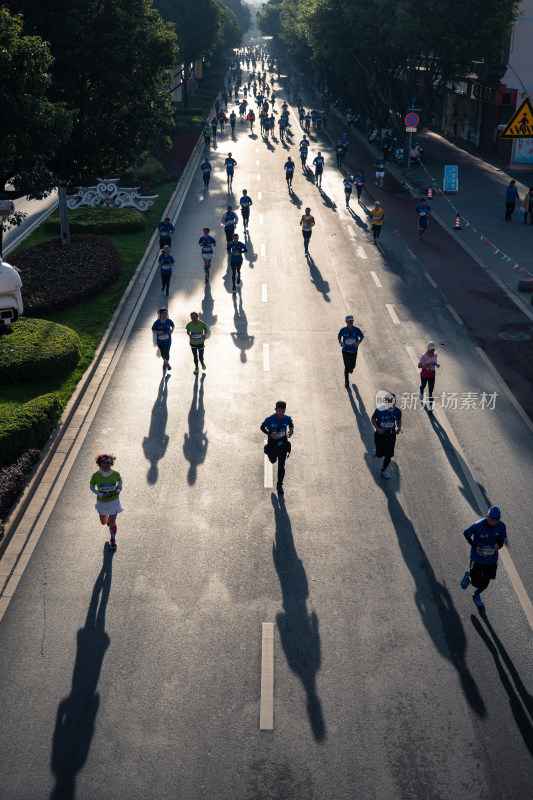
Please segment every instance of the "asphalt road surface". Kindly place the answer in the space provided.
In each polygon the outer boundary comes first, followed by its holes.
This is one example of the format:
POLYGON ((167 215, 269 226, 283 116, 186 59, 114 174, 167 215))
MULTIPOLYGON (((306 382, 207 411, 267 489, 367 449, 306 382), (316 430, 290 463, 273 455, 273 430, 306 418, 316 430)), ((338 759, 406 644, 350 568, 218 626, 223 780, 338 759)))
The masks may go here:
POLYGON ((209 192, 204 193, 198 168, 177 224, 169 312, 176 326, 171 353, 172 373, 164 379, 150 329, 164 298, 156 275, 52 513, 0 625, 0 799, 5 800, 160 800, 164 798, 234 800, 453 800, 527 800, 533 784, 533 688, 531 627, 504 565, 485 594, 484 614, 459 586, 470 552, 461 532, 479 516, 473 480, 489 504, 501 505, 509 536, 509 555, 530 598, 533 592, 533 569, 530 554, 532 432, 495 380, 465 327, 457 321, 387 218, 379 248, 373 245, 364 206, 345 207, 341 178, 329 148, 321 193, 298 166, 290 195, 282 168, 289 152, 296 162, 300 131, 292 117, 292 140, 265 142, 238 123, 236 142, 224 133, 211 156, 214 170, 209 192), (431 337, 438 345, 437 414, 407 407, 388 482, 380 477, 370 422, 378 389, 419 395, 416 362, 431 337), (115 555, 111 554, 88 487, 96 452, 114 451, 124 484, 115 555), (271 489, 259 425, 282 398, 296 424, 283 501, 271 489), (220 221, 229 198, 236 207, 243 187, 254 200, 241 285, 233 295, 220 221), (273 730, 260 730, 262 623, 274 623, 273 730), (349 391, 344 388, 342 360, 336 336, 349 312, 366 335, 349 391), (206 372, 196 377, 184 327, 192 310, 198 310, 211 331, 205 350, 206 372), (211 228, 218 245, 207 287, 198 242, 204 224, 211 228), (317 221, 306 260, 298 219, 308 205, 317 221), (233 196, 227 195, 223 161, 230 150, 237 161, 233 196), (441 408, 441 394, 458 393, 458 408, 441 408), (477 408, 461 408, 463 392, 477 395, 477 408), (495 394, 493 408, 480 408, 481 393, 495 394))

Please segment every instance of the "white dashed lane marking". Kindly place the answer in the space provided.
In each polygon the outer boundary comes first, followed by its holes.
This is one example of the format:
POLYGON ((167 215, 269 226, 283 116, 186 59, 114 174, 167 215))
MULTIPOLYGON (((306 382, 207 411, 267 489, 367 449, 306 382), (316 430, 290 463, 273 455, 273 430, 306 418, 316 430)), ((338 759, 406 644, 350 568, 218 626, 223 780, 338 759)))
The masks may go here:
POLYGON ((267 343, 263 344, 263 367, 264 371, 269 371, 269 345, 270 344, 267 343))
POLYGON ((261 256, 265 256, 266 254, 266 246, 263 242, 260 247, 260 252, 261 256))
POLYGON ((267 286, 266 284, 262 284, 262 302, 267 302, 268 298, 267 293, 267 286))
POLYGON ((262 224, 263 224, 264 220, 264 218, 263 214, 259 214, 259 223, 262 224))
POLYGON ((259 191, 257 194, 257 198, 258 200, 262 200, 262 193, 259 191))
POLYGON ((367 256, 362 246, 358 244, 357 249, 357 253, 360 259, 367 259, 367 256))
POLYGON ((459 325, 463 326, 464 324, 462 320, 452 306, 448 304, 447 307, 449 311, 459 325))
POLYGON ((394 324, 399 325, 400 321, 396 313, 392 304, 386 304, 387 309, 389 313, 394 324))
POLYGON ((274 681, 274 623, 262 623, 261 678, 260 715, 260 730, 273 730, 273 703, 274 681))
POLYGON ((377 272, 371 271, 370 273, 375 283, 378 288, 382 288, 382 285, 376 273, 377 272))

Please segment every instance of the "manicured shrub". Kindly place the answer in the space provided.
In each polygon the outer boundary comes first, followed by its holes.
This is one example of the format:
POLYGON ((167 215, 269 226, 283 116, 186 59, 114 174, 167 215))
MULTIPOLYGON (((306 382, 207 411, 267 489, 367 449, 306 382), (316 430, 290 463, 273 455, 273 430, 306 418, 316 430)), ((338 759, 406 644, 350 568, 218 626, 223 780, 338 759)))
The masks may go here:
POLYGON ((81 355, 81 346, 78 335, 68 327, 45 320, 21 318, 11 326, 11 330, 0 336, 0 384, 6 385, 10 382, 29 382, 59 375, 75 367, 81 355))
POLYGON ((81 300, 96 295, 117 279, 120 271, 120 256, 112 241, 105 237, 87 234, 72 236, 71 246, 63 246, 60 239, 53 239, 38 244, 10 257, 10 262, 20 270, 22 282, 22 295, 25 314, 33 316, 44 316, 52 312, 68 307, 81 300))
MULTIPOLYGON (((144 213, 133 208, 127 208, 121 209, 117 208, 89 207, 83 207, 69 211, 69 221, 71 233, 94 233, 104 235, 136 233, 146 229, 146 217, 144 213)), ((60 222, 59 213, 57 212, 50 216, 44 224, 45 230, 51 233, 60 234, 60 222)))
POLYGON ((164 168, 161 162, 152 155, 150 153, 144 160, 140 167, 134 170, 133 175, 135 181, 135 185, 142 184, 153 180, 164 173, 164 168))
POLYGON ((40 450, 36 449, 29 449, 23 453, 10 465, 0 469, 0 521, 5 517, 21 492, 24 488, 25 483, 40 455, 40 450))
POLYGON ((39 449, 44 445, 54 428, 62 412, 62 406, 56 394, 50 393, 34 399, 25 404, 12 413, 6 414, 0 414, 0 466, 7 465, 22 452, 29 449, 39 449))

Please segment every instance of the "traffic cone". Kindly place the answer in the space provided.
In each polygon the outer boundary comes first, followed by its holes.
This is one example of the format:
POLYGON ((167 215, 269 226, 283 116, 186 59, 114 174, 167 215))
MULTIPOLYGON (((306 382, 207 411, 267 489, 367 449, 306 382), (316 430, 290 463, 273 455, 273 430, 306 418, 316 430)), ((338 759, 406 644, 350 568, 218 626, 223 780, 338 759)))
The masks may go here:
POLYGON ((454 230, 461 230, 460 216, 459 213, 457 213, 454 228, 454 230))
POLYGON ((427 195, 430 200, 433 196, 433 191, 431 186, 429 187, 428 188, 427 195))

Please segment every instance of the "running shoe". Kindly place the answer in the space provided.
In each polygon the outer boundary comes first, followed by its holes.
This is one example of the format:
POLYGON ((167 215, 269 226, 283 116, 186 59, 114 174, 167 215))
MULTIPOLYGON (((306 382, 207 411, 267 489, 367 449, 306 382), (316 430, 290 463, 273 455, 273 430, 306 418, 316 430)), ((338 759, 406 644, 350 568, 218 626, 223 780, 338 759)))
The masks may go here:
POLYGON ((204 362, 201 362, 202 370, 206 371, 204 370, 206 370, 206 366, 204 362))
POLYGON ((388 480, 391 477, 389 473, 385 470, 381 470, 381 475, 383 478, 388 480))
POLYGON ((469 571, 466 571, 461 581, 461 588, 465 591, 470 583, 469 572, 469 571))
POLYGON ((477 594, 477 590, 475 590, 472 596, 475 603, 478 608, 483 608, 484 606, 484 602, 482 598, 477 594))
POLYGON ((199 373, 199 369, 197 366, 194 370, 194 374, 198 374, 199 373))
POLYGON ((115 551, 117 548, 115 537, 111 537, 110 542, 110 546, 111 550, 115 551))
POLYGON ((420 392, 419 395, 419 399, 422 403, 424 399, 424 396, 422 392, 420 392))
POLYGON ((170 370, 172 369, 170 364, 167 362, 167 369, 170 370))

